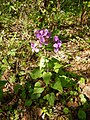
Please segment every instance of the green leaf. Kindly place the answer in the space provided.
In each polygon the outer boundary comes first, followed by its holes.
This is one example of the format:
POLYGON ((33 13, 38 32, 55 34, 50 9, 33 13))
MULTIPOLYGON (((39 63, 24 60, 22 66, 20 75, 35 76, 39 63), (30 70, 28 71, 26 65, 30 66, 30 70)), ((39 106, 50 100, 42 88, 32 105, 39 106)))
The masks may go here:
POLYGON ((65 87, 69 88, 75 85, 77 83, 70 78, 66 76, 62 75, 63 76, 59 76, 59 78, 63 87, 65 87))
POLYGON ((20 91, 21 85, 19 84, 17 84, 14 88, 15 93, 18 93, 19 89, 20 91))
POLYGON ((48 85, 50 80, 51 80, 52 73, 50 72, 44 72, 43 75, 43 79, 45 82, 47 87, 47 85, 48 85))
POLYGON ((0 88, 4 86, 7 82, 8 81, 0 81, 0 88))
POLYGON ((8 66, 8 63, 6 58, 5 57, 2 61, 2 63, 3 63, 8 66))
POLYGON ((36 88, 41 87, 41 81, 40 83, 39 81, 35 83, 35 87, 38 87, 36 88))
POLYGON ((52 92, 53 93, 47 94, 45 97, 44 95, 44 99, 48 100, 49 104, 49 105, 54 106, 55 96, 56 95, 52 92))
POLYGON ((88 40, 85 41, 90 44, 90 39, 88 40))
POLYGON ((44 90, 44 88, 42 87, 40 82, 38 82, 40 81, 36 82, 34 88, 34 93, 33 91, 34 94, 38 93, 38 94, 43 92, 44 90))
POLYGON ((57 74, 59 70, 63 65, 58 63, 57 61, 55 64, 54 62, 54 70, 57 74))
POLYGON ((81 109, 79 109, 78 114, 78 118, 81 120, 86 120, 86 115, 85 111, 84 111, 81 109))
POLYGON ((70 91, 70 95, 74 95, 74 96, 78 95, 78 92, 76 91, 70 91))
POLYGON ((11 83, 15 83, 15 80, 16 78, 14 74, 11 76, 10 75, 9 82, 11 83))
POLYGON ((84 83, 85 85, 85 78, 81 77, 79 83, 84 83))
POLYGON ((33 70, 30 75, 31 75, 32 79, 35 79, 43 77, 42 76, 42 71, 41 70, 36 68, 36 69, 33 70))
POLYGON ((55 82, 51 85, 52 88, 57 90, 61 92, 62 94, 63 90, 63 89, 60 79, 57 78, 55 82))
POLYGON ((55 12, 56 10, 56 8, 53 8, 52 11, 55 12))
POLYGON ((53 69, 54 65, 53 61, 50 60, 47 64, 47 65, 49 69, 53 69))
POLYGON ((5 70, 7 69, 9 65, 6 58, 5 57, 2 61, 3 65, 2 63, 1 67, 4 71, 5 70))
POLYGON ((16 49, 12 49, 11 51, 8 51, 7 55, 15 56, 16 52, 16 49))
POLYGON ((34 88, 34 94, 38 93, 42 93, 44 90, 44 88, 34 88))
POLYGON ((79 95, 79 96, 81 99, 82 104, 86 103, 87 100, 86 99, 84 95, 82 94, 79 95))
POLYGON ((2 111, 4 110, 0 109, 0 113, 4 112, 2 111))
POLYGON ((31 94, 31 99, 33 100, 37 99, 42 95, 40 94, 31 94))
POLYGON ((26 93, 25 89, 23 89, 21 94, 20 95, 22 98, 23 99, 27 98, 26 97, 26 93))
POLYGON ((58 60, 54 58, 53 58, 49 60, 47 64, 47 65, 49 69, 53 69, 54 65, 54 63, 58 62, 58 60))
POLYGON ((25 102, 25 106, 31 106, 32 102, 30 99, 26 99, 25 102))
POLYGON ((69 110, 66 106, 63 110, 64 113, 67 114, 69 113, 69 110))

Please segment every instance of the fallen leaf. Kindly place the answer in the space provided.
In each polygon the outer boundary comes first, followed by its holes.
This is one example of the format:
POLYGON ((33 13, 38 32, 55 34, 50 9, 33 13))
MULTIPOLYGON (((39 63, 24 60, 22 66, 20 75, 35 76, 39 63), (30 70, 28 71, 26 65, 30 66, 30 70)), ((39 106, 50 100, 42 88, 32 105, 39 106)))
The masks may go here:
POLYGON ((43 113, 41 108, 37 108, 36 111, 38 116, 40 117, 42 114, 43 113))
POLYGON ((86 95, 86 98, 87 96, 90 100, 90 84, 89 84, 87 85, 83 88, 83 89, 82 93, 86 95))
POLYGON ((70 100, 67 104, 68 107, 78 107, 78 103, 76 102, 70 102, 70 100))

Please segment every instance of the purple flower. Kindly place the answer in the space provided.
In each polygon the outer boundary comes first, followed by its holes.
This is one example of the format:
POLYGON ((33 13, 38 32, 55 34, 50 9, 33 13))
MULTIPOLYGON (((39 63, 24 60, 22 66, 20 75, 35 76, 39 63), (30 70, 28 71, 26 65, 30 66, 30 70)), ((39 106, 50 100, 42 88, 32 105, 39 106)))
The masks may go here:
POLYGON ((54 47, 54 52, 58 52, 61 46, 61 43, 56 43, 52 46, 54 47))
POLYGON ((48 41, 47 38, 48 40, 51 36, 51 34, 47 29, 43 29, 41 30, 35 30, 34 32, 36 36, 37 40, 38 38, 41 45, 42 44, 48 45, 48 41))
POLYGON ((45 43, 45 39, 42 35, 39 39, 40 44, 45 43))
POLYGON ((54 51, 55 53, 59 51, 59 48, 54 48, 54 51))
POLYGON ((51 33, 46 29, 44 29, 43 32, 44 34, 42 35, 46 37, 44 38, 50 38, 51 37, 51 33))
POLYGON ((58 52, 60 48, 62 43, 59 39, 58 36, 54 36, 54 42, 56 43, 53 44, 54 50, 54 52, 58 52))
POLYGON ((54 36, 54 42, 58 42, 59 41, 59 37, 58 36, 54 36))
POLYGON ((33 43, 31 43, 32 52, 39 52, 39 49, 37 48, 37 44, 33 43))
POLYGON ((53 45, 54 48, 58 48, 59 47, 58 43, 56 43, 53 45))
POLYGON ((48 32, 46 36, 46 38, 50 38, 51 36, 51 32, 48 32))

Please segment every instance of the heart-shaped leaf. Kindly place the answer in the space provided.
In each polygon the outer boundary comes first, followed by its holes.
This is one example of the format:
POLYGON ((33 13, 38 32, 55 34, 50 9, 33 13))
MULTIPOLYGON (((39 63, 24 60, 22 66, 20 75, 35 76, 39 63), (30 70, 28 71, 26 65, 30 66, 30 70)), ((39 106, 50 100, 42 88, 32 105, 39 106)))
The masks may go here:
POLYGON ((43 80, 45 81, 46 85, 46 87, 49 83, 51 79, 52 73, 50 72, 44 72, 43 75, 43 80))
POLYGON ((40 86, 42 85, 40 81, 39 81, 35 83, 34 90, 34 94, 38 93, 38 94, 43 92, 44 91, 44 87, 40 86))
POLYGON ((44 99, 48 100, 49 104, 52 106, 54 106, 55 96, 56 95, 52 92, 53 93, 47 94, 48 95, 44 96, 44 99))
POLYGON ((32 79, 35 79, 43 77, 42 76, 42 71, 39 69, 37 68, 33 70, 30 75, 31 75, 32 79))
POLYGON ((52 88, 57 90, 61 92, 62 94, 63 90, 63 89, 60 79, 59 78, 55 80, 57 81, 55 82, 51 85, 52 88))

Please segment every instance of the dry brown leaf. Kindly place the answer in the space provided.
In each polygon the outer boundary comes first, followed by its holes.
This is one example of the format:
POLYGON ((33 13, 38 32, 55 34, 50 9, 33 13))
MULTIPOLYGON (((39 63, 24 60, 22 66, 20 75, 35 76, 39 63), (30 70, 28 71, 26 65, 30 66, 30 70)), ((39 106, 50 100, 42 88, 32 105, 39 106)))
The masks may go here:
POLYGON ((37 108, 36 111, 38 116, 40 117, 42 114, 43 113, 41 108, 37 108))
POLYGON ((83 88, 83 89, 82 93, 85 94, 90 100, 90 84, 89 84, 87 85, 83 88))
POLYGON ((78 103, 76 102, 70 102, 70 100, 67 104, 68 107, 78 107, 78 103))

